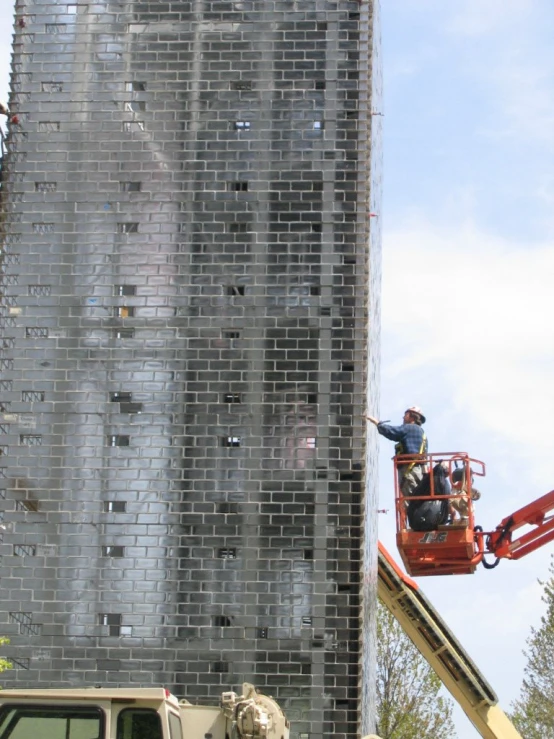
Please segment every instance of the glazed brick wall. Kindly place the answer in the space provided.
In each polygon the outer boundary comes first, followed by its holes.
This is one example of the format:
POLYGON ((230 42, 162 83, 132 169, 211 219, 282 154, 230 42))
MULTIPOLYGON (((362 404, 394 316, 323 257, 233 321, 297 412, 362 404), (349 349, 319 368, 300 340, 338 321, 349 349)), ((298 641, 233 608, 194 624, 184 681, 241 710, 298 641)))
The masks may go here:
POLYGON ((45 2, 18 0, 16 7, 11 108, 18 118, 10 127, 3 179, 4 233, 0 362, 0 483, 4 521, 0 574, 3 593, 0 633, 9 636, 7 686, 164 685, 190 701, 211 702, 246 679, 281 702, 298 737, 350 737, 371 720, 375 536, 375 450, 366 448, 364 408, 377 397, 379 310, 379 103, 377 8, 370 2, 318 0, 177 0, 45 2))

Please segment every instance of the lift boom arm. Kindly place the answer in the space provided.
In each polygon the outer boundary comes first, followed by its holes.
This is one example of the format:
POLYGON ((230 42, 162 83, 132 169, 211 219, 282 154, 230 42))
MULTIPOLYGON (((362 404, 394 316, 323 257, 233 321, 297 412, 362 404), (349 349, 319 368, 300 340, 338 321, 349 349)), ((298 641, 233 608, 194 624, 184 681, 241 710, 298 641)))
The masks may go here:
POLYGON ((378 591, 380 599, 397 620, 405 632, 433 669, 484 739, 523 739, 497 703, 497 696, 448 627, 414 581, 405 575, 383 545, 379 542, 378 569, 378 591))
POLYGON ((487 536, 486 550, 498 558, 519 559, 546 544, 554 540, 554 490, 553 490, 503 519, 494 531, 487 536), (532 526, 530 530, 513 539, 513 534, 523 526, 532 526))

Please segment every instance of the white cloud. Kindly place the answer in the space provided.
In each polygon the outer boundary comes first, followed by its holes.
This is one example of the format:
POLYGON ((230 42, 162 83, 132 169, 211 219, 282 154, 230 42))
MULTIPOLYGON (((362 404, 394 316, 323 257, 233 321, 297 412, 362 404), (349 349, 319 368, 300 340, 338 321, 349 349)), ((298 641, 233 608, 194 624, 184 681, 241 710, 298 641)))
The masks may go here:
POLYGON ((413 217, 410 221, 385 233, 383 307, 383 321, 392 361, 387 370, 388 382, 415 375, 427 386, 426 392, 438 392, 439 386, 450 400, 449 413, 464 412, 472 424, 517 448, 522 459, 531 459, 542 468, 540 478, 550 469, 552 441, 549 429, 554 412, 554 394, 552 390, 552 368, 554 364, 554 292, 551 285, 554 272, 554 243, 516 244, 468 223, 452 227, 433 226, 424 220, 413 217))

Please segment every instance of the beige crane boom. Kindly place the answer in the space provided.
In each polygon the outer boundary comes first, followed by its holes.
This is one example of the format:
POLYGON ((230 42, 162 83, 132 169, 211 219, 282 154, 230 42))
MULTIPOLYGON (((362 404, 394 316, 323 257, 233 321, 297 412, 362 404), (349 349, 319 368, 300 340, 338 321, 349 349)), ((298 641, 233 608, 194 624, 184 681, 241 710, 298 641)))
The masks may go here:
POLYGON ((519 733, 498 704, 498 697, 449 628, 413 580, 404 573, 379 541, 378 572, 378 594, 383 603, 397 620, 405 632, 427 661, 484 739, 523 739, 519 733))

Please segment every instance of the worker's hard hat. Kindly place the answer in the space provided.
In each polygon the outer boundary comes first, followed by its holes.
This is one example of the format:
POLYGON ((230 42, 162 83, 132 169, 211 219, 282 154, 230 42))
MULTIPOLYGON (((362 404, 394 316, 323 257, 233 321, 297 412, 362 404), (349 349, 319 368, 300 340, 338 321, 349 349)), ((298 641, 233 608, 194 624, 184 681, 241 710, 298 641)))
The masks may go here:
POLYGON ((422 424, 426 422, 426 418, 421 408, 417 406, 412 406, 407 409, 406 412, 409 412, 415 414, 419 416, 422 424))

